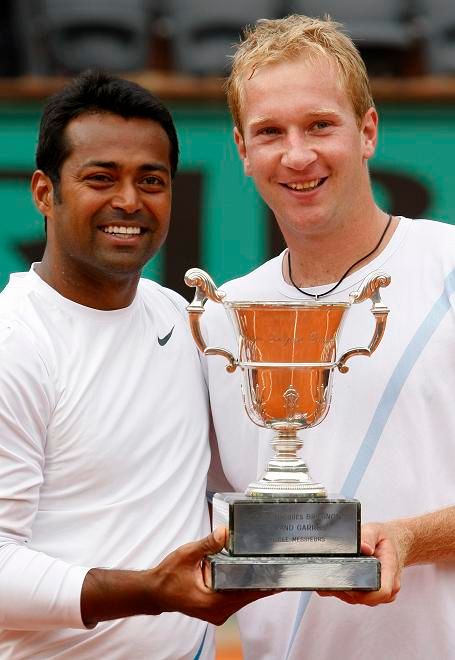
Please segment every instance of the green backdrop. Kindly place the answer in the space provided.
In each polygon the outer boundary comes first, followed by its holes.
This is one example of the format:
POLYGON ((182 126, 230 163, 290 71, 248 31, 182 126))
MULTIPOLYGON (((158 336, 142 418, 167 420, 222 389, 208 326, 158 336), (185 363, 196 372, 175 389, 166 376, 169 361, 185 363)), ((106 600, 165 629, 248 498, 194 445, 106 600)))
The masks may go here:
MULTIPOLYGON (((268 257, 273 250, 270 240, 268 213, 248 179, 244 177, 233 143, 230 117, 221 104, 188 106, 179 104, 172 107, 181 142, 181 172, 197 172, 202 180, 199 226, 195 226, 195 240, 199 244, 200 263, 196 264, 207 269, 218 283, 250 270, 268 257)), ((455 108, 451 106, 413 105, 380 105, 379 110, 381 119, 379 148, 371 166, 375 195, 383 207, 390 211, 433 218, 448 222, 455 222, 455 188, 452 170, 452 156, 455 146, 455 108)), ((28 267, 33 245, 41 244, 43 238, 43 222, 31 203, 28 183, 33 164, 40 105, 2 104, 0 108, 0 195, 2 211, 0 221, 0 287, 6 283, 9 273, 28 267)), ((165 253, 157 256, 146 269, 145 274, 163 280, 165 253)), ((175 262, 177 269, 180 262, 176 255, 169 255, 175 262)), ((180 250, 185 251, 184 240, 180 250)))

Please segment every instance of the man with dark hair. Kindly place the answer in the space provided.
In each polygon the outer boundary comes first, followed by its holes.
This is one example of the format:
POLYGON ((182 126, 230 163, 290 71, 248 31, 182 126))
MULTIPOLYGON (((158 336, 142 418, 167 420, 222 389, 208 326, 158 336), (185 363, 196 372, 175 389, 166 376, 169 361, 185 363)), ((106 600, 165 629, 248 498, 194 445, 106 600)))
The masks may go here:
POLYGON ((39 137, 36 154, 36 166, 48 175, 54 183, 59 181, 61 165, 69 154, 70 148, 66 133, 68 123, 82 114, 96 114, 111 113, 127 119, 136 118, 150 119, 159 123, 169 139, 170 147, 170 169, 172 178, 177 170, 179 152, 178 141, 174 123, 168 111, 159 100, 142 87, 131 82, 109 76, 101 72, 87 71, 79 76, 69 85, 49 99, 42 113, 39 137))
POLYGON ((260 594, 215 594, 205 585, 200 564, 205 555, 223 548, 225 532, 222 528, 196 542, 209 531, 205 496, 208 461, 206 395, 196 350, 188 332, 183 300, 176 294, 140 277, 141 269, 162 244, 168 231, 171 202, 171 182, 178 163, 178 141, 170 113, 156 98, 137 85, 102 74, 85 73, 51 99, 43 112, 32 190, 35 204, 47 221, 47 241, 43 259, 27 273, 13 275, 0 298, 0 484, 0 657, 26 658, 192 659, 213 657, 213 630, 200 620, 218 623, 260 594))

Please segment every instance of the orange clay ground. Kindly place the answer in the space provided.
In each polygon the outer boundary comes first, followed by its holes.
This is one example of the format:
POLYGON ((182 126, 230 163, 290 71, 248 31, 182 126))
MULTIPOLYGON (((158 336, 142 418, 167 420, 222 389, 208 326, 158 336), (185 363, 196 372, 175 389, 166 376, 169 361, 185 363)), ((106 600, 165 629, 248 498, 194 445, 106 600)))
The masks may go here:
POLYGON ((217 647, 216 660, 243 660, 237 625, 234 618, 232 618, 216 630, 216 641, 217 647))

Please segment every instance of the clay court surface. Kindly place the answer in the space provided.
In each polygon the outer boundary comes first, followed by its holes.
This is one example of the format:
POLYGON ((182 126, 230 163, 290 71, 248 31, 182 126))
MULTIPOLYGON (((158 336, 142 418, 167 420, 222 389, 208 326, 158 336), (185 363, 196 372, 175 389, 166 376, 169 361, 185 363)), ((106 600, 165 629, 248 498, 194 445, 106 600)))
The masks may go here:
POLYGON ((239 643, 235 645, 221 647, 219 645, 217 649, 216 660, 242 660, 243 657, 239 643))
POLYGON ((216 633, 217 647, 216 660, 243 660, 237 625, 234 619, 229 619, 224 625, 217 629, 216 633))

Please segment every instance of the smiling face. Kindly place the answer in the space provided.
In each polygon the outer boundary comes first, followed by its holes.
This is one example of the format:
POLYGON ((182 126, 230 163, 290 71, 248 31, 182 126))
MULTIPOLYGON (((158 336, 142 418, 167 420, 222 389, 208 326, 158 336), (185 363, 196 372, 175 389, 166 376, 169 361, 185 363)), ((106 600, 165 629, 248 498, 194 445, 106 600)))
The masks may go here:
POLYGON ((301 56, 295 59, 267 65, 255 71, 251 77, 243 81, 242 108, 242 134, 235 128, 235 138, 246 174, 253 178, 258 191, 273 212, 289 246, 296 245, 303 235, 322 236, 344 229, 354 216, 372 202, 367 162, 374 152, 377 134, 377 114, 373 107, 368 110, 359 127, 351 102, 339 81, 338 72, 334 63, 323 57, 308 59, 301 56))
POLYGON ((35 172, 32 183, 35 202, 41 213, 47 217, 47 245, 42 267, 45 280, 68 297, 77 300, 76 289, 86 286, 95 289, 111 281, 136 284, 143 266, 156 252, 165 240, 169 225, 171 202, 170 146, 167 134, 159 124, 147 119, 125 119, 117 115, 107 114, 84 114, 68 123, 65 134, 70 146, 70 154, 62 166, 58 191, 47 176, 40 171, 35 172))

